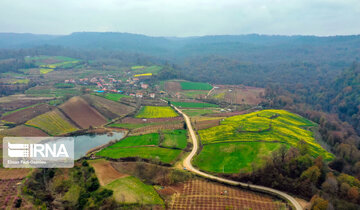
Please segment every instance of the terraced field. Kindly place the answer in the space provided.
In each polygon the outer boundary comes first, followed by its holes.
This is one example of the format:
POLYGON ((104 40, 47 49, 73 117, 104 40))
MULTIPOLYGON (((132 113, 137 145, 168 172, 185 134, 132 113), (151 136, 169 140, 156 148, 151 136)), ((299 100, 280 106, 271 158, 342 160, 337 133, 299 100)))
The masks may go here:
POLYGON ((137 113, 136 118, 168 118, 177 117, 178 115, 171 107, 167 106, 142 106, 138 114, 137 113))
POLYGON ((304 141, 309 149, 309 154, 314 157, 321 156, 328 161, 333 159, 334 155, 328 152, 317 143, 311 131, 306 128, 317 125, 302 117, 284 110, 264 110, 243 115, 229 117, 220 122, 221 125, 198 131, 201 141, 204 146, 202 151, 195 159, 194 164, 198 166, 202 170, 214 172, 237 173, 241 170, 246 171, 251 171, 253 166, 260 167, 263 162, 263 157, 275 150, 282 144, 288 147, 292 146, 297 147, 300 141, 304 141), (253 162, 258 164, 252 164, 253 162))
POLYGON ((72 132, 77 130, 77 128, 69 122, 66 118, 58 109, 54 110, 38 116, 26 122, 26 125, 32 126, 40 129, 46 132, 51 135, 58 135, 67 133, 72 132))

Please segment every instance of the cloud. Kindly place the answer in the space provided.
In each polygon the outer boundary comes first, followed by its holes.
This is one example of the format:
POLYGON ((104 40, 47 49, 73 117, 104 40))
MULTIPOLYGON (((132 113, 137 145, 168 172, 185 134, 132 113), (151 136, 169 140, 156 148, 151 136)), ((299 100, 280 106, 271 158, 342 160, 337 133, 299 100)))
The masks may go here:
POLYGON ((0 32, 24 32, 54 34, 66 34, 78 31, 111 31, 137 33, 159 36, 190 36, 216 34, 246 34, 250 33, 273 34, 308 34, 321 35, 360 34, 360 16, 360 0, 346 0, 342 1, 332 0, 226 0, 219 1, 215 0, 50 0, 0 0, 0 32))

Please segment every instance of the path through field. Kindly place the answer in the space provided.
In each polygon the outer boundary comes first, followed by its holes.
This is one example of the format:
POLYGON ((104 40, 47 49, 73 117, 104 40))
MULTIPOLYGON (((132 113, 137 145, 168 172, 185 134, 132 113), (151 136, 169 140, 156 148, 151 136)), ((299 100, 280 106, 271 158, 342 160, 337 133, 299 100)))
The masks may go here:
POLYGON ((189 130, 193 145, 193 147, 191 153, 185 158, 183 162, 183 166, 188 170, 206 178, 207 178, 231 185, 246 187, 256 191, 268 193, 279 196, 280 197, 288 201, 293 205, 296 210, 301 210, 303 209, 296 199, 291 196, 285 193, 278 190, 267 187, 256 185, 248 184, 227 179, 226 179, 208 174, 201 171, 197 169, 192 166, 191 161, 196 154, 198 149, 198 141, 194 131, 191 124, 190 118, 178 108, 172 105, 176 111, 177 110, 184 118, 186 123, 189 130))

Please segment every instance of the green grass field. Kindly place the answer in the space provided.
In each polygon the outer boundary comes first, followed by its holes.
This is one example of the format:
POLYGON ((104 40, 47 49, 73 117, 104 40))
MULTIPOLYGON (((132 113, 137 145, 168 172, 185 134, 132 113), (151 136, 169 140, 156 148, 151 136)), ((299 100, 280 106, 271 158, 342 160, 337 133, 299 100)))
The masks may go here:
POLYGON ((138 118, 166 118, 177 117, 178 115, 171 107, 167 106, 143 106, 135 117, 138 118))
POLYGON ((105 188, 113 190, 113 196, 115 200, 119 203, 129 204, 133 204, 138 203, 146 205, 146 204, 153 205, 164 205, 163 201, 159 195, 151 185, 147 185, 145 184, 135 177, 131 176, 118 179, 106 185, 105 188))
POLYGON ((38 128, 39 128, 44 131, 51 135, 58 135, 67 133, 72 132, 77 130, 77 128, 70 124, 65 118, 59 111, 55 110, 55 111, 48 112, 44 114, 38 116, 26 122, 26 125, 32 126, 38 128))
POLYGON ((108 147, 109 149, 113 149, 123 147, 130 147, 148 145, 153 145, 157 146, 159 143, 159 134, 157 133, 149 133, 151 134, 147 134, 139 136, 130 136, 108 147))
POLYGON ((166 131, 165 129, 164 134, 164 140, 161 144, 163 147, 159 147, 160 138, 158 133, 152 133, 143 135, 135 136, 131 136, 124 139, 108 147, 103 149, 96 154, 97 156, 106 157, 117 159, 119 158, 134 157, 138 157, 146 159, 150 159, 160 161, 164 163, 170 163, 174 161, 179 155, 181 153, 181 149, 185 148, 187 143, 186 134, 186 130, 182 130, 166 131), (180 148, 178 149, 170 149, 172 148, 180 148), (170 148, 162 148, 164 147, 169 147, 170 148))
POLYGON ((80 95, 81 91, 75 88, 55 88, 41 89, 31 88, 27 90, 26 89, 25 94, 30 96, 47 97, 58 97, 66 95, 80 95))
MULTIPOLYGON (((249 172, 253 170, 252 162, 255 167, 261 167, 265 162, 264 157, 271 154, 271 152, 279 148, 282 143, 262 142, 236 142, 234 143, 220 143, 205 145, 202 150, 200 154, 194 159, 194 165, 205 171, 220 173, 234 173, 245 172, 249 172)), ((283 144, 288 147, 290 147, 286 144, 283 144)))
POLYGON ((106 93, 104 94, 95 94, 97 95, 105 98, 109 100, 116 101, 116 102, 120 101, 121 98, 127 98, 131 97, 131 96, 115 93, 106 93))
POLYGON ((180 83, 182 90, 211 90, 212 88, 212 86, 211 85, 207 83, 195 82, 182 82, 180 83))
POLYGON ((202 108, 215 107, 219 107, 219 106, 215 104, 205 103, 189 102, 173 102, 173 101, 170 103, 177 107, 186 108, 202 108))
POLYGON ((161 143, 160 145, 164 147, 172 148, 185 149, 187 145, 187 130, 166 130, 168 131, 163 131, 164 139, 161 143))
POLYGON ((265 110, 226 118, 225 120, 221 121, 221 125, 198 131, 203 145, 215 143, 226 142, 267 141, 272 142, 276 141, 285 143, 292 146, 296 147, 301 140, 305 141, 309 146, 310 154, 314 157, 321 155, 326 160, 332 160, 334 156, 321 147, 319 143, 317 143, 311 131, 304 129, 304 127, 312 126, 316 126, 314 123, 302 117, 283 110, 265 110))
POLYGON ((117 159, 119 158, 134 157, 138 157, 146 159, 150 159, 160 161, 164 163, 171 163, 181 152, 181 150, 177 150, 164 148, 156 147, 129 147, 125 148, 116 148, 112 149, 106 148, 102 150, 96 154, 97 156, 106 157, 117 159))

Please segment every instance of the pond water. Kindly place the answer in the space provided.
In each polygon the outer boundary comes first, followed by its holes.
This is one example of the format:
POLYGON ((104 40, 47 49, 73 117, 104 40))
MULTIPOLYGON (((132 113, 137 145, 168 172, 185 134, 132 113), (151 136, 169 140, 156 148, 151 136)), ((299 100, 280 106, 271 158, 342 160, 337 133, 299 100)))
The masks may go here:
POLYGON ((113 140, 119 140, 123 138, 125 134, 126 133, 120 132, 112 132, 112 135, 106 134, 101 134, 89 135, 91 134, 77 136, 73 136, 74 140, 74 158, 75 160, 80 158, 86 155, 86 154, 89 150, 101 145, 107 144, 109 142, 113 140))

